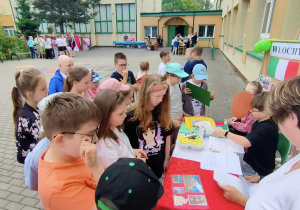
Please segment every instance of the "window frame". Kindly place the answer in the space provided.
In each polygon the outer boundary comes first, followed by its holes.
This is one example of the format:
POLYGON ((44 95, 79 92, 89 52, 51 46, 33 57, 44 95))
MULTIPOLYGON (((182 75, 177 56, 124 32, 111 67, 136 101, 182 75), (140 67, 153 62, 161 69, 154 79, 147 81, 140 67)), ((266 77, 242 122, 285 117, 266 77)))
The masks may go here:
POLYGON ((209 24, 207 25, 203 24, 199 24, 198 27, 198 39, 208 39, 212 38, 210 39, 216 38, 214 37, 215 33, 215 25, 213 24, 209 24), (213 36, 212 37, 208 37, 207 34, 207 30, 208 26, 214 26, 213 32, 213 36), (205 34, 204 32, 205 36, 201 37, 199 36, 199 32, 200 26, 205 26, 205 34))
MULTIPOLYGON (((155 26, 144 26, 144 34, 145 36, 146 28, 151 28, 150 32, 151 30, 151 37, 150 38, 152 39, 157 37, 158 34, 156 34, 156 36, 153 36, 153 33, 152 28, 156 28, 156 32, 157 32, 157 28, 159 27, 155 26)), ((149 37, 147 36, 143 37, 146 39, 149 37)))
MULTIPOLYGON (((76 23, 74 25, 74 34, 91 34, 91 29, 89 33, 88 30, 87 32, 88 26, 89 23, 90 25, 90 21, 86 22, 88 23, 76 23), (85 27, 85 32, 82 32, 81 29, 81 25, 83 24, 85 27), (80 25, 79 26, 79 31, 80 32, 76 31, 76 24, 80 25)), ((92 26, 89 25, 89 26, 90 27, 92 26)))
POLYGON ((268 29, 271 30, 271 26, 273 17, 273 13, 275 8, 275 4, 276 0, 266 0, 263 16, 263 18, 261 27, 260 40, 264 39, 268 39, 270 36, 270 31, 268 31, 268 29), (266 14, 267 5, 270 4, 269 12, 270 13, 266 14), (264 32, 263 29, 264 23, 266 19, 267 17, 266 27, 264 32))
POLYGON ((246 17, 244 31, 243 35, 242 46, 244 46, 245 39, 246 35, 247 24, 248 22, 248 18, 250 10, 250 1, 248 1, 248 5, 246 17))
MULTIPOLYGON (((48 25, 46 26, 49 27, 50 24, 47 22, 44 21, 40 22, 40 25, 43 31, 40 31, 42 35, 43 34, 48 34, 48 27, 46 30, 47 32, 45 32, 44 25, 44 23, 48 25)), ((40 27, 39 26, 39 28, 40 28, 40 27)))
POLYGON ((15 28, 13 27, 3 27, 4 29, 4 33, 6 37, 14 37, 16 36, 14 32, 15 30, 15 28), (11 35, 12 32, 12 36, 11 35))
MULTIPOLYGON (((72 29, 67 25, 69 23, 64 23, 64 34, 69 33, 71 33, 72 29), (67 30, 69 27, 70 31, 67 30)), ((62 34, 61 31, 59 33, 57 30, 58 27, 60 30, 60 26, 56 23, 55 24, 55 34, 62 34)))
POLYGON ((117 4, 115 5, 116 23, 116 28, 117 32, 115 33, 120 34, 125 34, 136 33, 136 16, 135 19, 130 19, 131 17, 131 12, 130 5, 134 5, 135 11, 136 13, 136 7, 135 3, 127 3, 123 4, 117 4), (123 5, 126 5, 124 4, 128 5, 128 20, 124 20, 123 17, 123 5), (122 20, 118 20, 117 17, 117 6, 120 5, 121 7, 121 12, 122 12, 121 14, 122 20), (129 31, 124 31, 124 22, 128 22, 129 24, 129 31), (130 31, 130 23, 133 22, 135 23, 135 28, 134 26, 135 30, 134 31, 130 31), (119 31, 118 28, 118 23, 122 22, 120 23, 122 23, 122 31, 119 31))
POLYGON ((112 27, 111 28, 111 32, 108 32, 108 23, 110 22, 112 26, 112 20, 108 20, 108 18, 107 13, 108 15, 107 6, 109 5, 110 7, 110 14, 111 12, 111 8, 112 8, 111 4, 100 4, 98 5, 96 5, 93 9, 93 11, 95 7, 98 6, 99 11, 98 12, 100 21, 96 21, 94 16, 94 24, 95 30, 95 34, 112 34, 113 32, 113 27, 112 27), (106 20, 101 20, 101 12, 100 7, 101 5, 104 6, 105 6, 106 14, 106 20), (102 32, 102 24, 100 23, 105 22, 107 23, 107 32, 102 32), (100 32, 97 32, 96 25, 97 24, 101 25, 100 26, 100 32))

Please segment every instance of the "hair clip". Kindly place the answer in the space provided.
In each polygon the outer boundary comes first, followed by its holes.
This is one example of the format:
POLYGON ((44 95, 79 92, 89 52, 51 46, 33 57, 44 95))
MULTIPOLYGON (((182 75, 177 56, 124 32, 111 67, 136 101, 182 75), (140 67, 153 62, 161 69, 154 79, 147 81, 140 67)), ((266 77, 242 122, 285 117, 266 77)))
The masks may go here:
POLYGON ((161 90, 168 89, 168 85, 166 84, 163 85, 155 86, 151 88, 150 92, 156 92, 161 90))

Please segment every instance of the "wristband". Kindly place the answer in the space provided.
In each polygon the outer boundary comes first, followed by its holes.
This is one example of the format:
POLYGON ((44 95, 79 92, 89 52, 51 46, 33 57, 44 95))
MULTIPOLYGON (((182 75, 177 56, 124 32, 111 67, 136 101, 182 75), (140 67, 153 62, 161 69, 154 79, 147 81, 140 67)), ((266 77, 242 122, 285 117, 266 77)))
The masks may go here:
POLYGON ((229 132, 230 131, 226 131, 224 135, 224 137, 228 138, 227 137, 227 136, 229 132))

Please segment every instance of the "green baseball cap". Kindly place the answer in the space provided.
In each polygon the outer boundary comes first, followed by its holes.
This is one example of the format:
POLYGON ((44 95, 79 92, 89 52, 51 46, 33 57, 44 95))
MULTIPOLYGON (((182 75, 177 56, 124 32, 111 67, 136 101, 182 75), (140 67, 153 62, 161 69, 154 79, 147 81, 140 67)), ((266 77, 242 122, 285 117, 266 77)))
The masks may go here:
POLYGON ((190 75, 186 73, 183 68, 179 63, 171 63, 167 65, 166 70, 169 73, 175 74, 175 75, 180 77, 183 78, 187 77, 190 75))

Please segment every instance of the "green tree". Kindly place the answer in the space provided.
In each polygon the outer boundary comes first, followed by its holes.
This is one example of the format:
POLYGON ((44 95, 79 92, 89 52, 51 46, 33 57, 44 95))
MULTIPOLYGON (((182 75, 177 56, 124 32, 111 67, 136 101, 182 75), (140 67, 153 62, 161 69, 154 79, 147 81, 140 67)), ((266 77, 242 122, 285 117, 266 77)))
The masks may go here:
POLYGON ((202 4, 202 9, 200 10, 211 10, 213 7, 213 5, 210 0, 197 0, 197 1, 201 6, 202 4))
POLYGON ((28 0, 17 0, 17 3, 18 7, 20 10, 19 14, 17 18, 16 25, 18 29, 21 33, 22 34, 26 36, 33 36, 39 33, 40 33, 38 29, 40 24, 39 21, 36 21, 33 16, 33 14, 30 10, 30 4, 28 0))
POLYGON ((73 23, 86 23, 93 18, 95 14, 86 12, 90 9, 94 7, 94 5, 100 4, 100 0, 32 0, 33 6, 39 11, 35 15, 38 19, 46 21, 50 23, 54 23, 59 25, 62 35, 64 32, 64 23, 68 23, 71 28, 73 23))
POLYGON ((162 3, 162 10, 165 11, 193 11, 202 10, 202 4, 199 3, 198 0, 163 0, 162 3))

